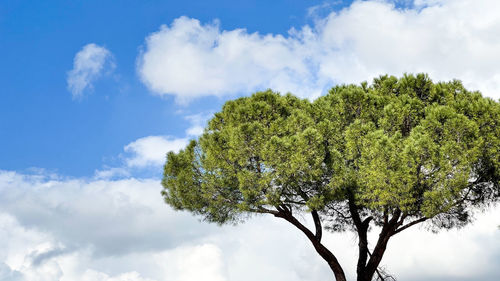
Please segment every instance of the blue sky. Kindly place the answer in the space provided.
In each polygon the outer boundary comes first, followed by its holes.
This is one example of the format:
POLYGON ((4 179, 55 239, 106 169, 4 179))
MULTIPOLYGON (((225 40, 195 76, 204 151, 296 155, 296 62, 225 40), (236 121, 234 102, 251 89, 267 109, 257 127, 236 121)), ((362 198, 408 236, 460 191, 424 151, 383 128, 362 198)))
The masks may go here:
MULTIPOLYGON (((331 277, 329 271, 300 234, 289 230, 289 226, 269 218, 256 218, 238 227, 218 227, 200 222, 189 214, 175 212, 162 202, 160 180, 165 152, 179 150, 192 138, 197 137, 212 114, 230 99, 268 88, 314 100, 335 84, 369 81, 381 74, 401 75, 406 72, 427 72, 434 81, 461 79, 466 87, 496 100, 500 99, 500 3, 495 0, 421 0, 325 1, 321 0, 231 1, 32 1, 11 0, 0 2, 0 156, 0 245, 0 281, 40 280, 83 281, 177 281, 324 280, 331 277)), ((389 270, 402 280, 498 280, 500 255, 499 207, 477 214, 477 223, 462 230, 431 234, 422 229, 411 230, 395 239, 383 261, 389 270), (446 260, 435 253, 446 253, 446 260)), ((325 241, 336 251, 349 276, 354 274, 356 240, 352 234, 326 234, 325 241)))
POLYGON ((151 135, 181 135, 188 123, 178 111, 182 110, 186 114, 217 110, 224 100, 210 98, 196 101, 187 106, 176 105, 171 97, 160 98, 152 96, 138 78, 136 70, 137 57, 147 35, 158 30, 161 24, 169 24, 177 17, 188 16, 207 23, 219 19, 221 29, 245 28, 250 32, 285 34, 292 27, 299 27, 311 21, 306 8, 322 2, 318 1, 293 1, 292 5, 284 1, 239 1, 190 1, 185 3, 177 1, 120 1, 120 5, 115 1, 6 1, 0 4, 0 49, 2 65, 0 77, 4 95, 0 110, 1 152, 5 160, 0 165, 1 169, 20 170, 32 167, 41 167, 72 176, 89 176, 107 160, 120 153, 124 145, 140 137, 151 135), (96 81, 92 90, 87 90, 83 99, 77 101, 73 100, 67 88, 66 73, 71 70, 75 54, 88 42, 103 46, 112 52, 116 65, 113 74, 96 81))

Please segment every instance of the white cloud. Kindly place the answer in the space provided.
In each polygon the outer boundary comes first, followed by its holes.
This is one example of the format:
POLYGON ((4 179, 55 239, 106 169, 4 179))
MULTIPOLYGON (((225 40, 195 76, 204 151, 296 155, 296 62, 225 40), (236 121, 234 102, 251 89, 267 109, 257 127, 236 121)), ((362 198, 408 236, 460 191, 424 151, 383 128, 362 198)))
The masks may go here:
POLYGON ((154 92, 160 95, 174 94, 178 101, 185 102, 197 97, 211 95, 220 96, 242 94, 261 89, 271 88, 284 92, 289 91, 303 97, 315 97, 336 83, 357 83, 386 73, 399 76, 406 72, 426 72, 435 80, 461 79, 472 90, 480 90, 486 95, 496 98, 500 97, 500 42, 500 19, 497 12, 500 8, 500 2, 493 0, 470 1, 466 0, 422 0, 414 2, 413 8, 396 8, 393 1, 356 1, 348 7, 339 12, 332 12, 327 17, 316 19, 313 26, 304 26, 299 30, 291 29, 288 35, 249 33, 244 29, 221 30, 217 22, 203 25, 197 20, 184 17, 178 18, 169 26, 164 26, 146 38, 145 48, 138 58, 138 72, 143 82, 154 92))
MULTIPOLYGON (((131 179, 112 181, 92 181, 69 179, 56 180, 12 172, 0 171, 0 241, 0 277, 7 276, 20 279, 0 279, 1 280, 48 280, 75 281, 79 280, 136 281, 165 280, 164 276, 170 273, 162 270, 165 262, 174 263, 173 256, 166 260, 156 260, 151 258, 151 253, 168 253, 185 242, 194 243, 206 235, 216 230, 216 226, 201 224, 197 219, 186 213, 175 212, 165 205, 160 194, 161 187, 158 180, 141 180, 131 179)), ((177 271, 170 267, 171 272, 177 271)))
POLYGON ((319 94, 314 78, 309 70, 308 51, 298 37, 284 37, 280 35, 261 35, 256 33, 250 34, 243 29, 227 31, 220 31, 217 23, 202 25, 198 20, 182 17, 175 20, 171 26, 162 26, 159 31, 150 35, 146 40, 146 49, 139 59, 139 73, 142 80, 150 89, 159 94, 175 94, 179 101, 188 101, 193 98, 205 95, 214 95, 219 96, 249 91, 259 88, 265 89, 269 87, 287 91, 297 91, 310 87, 306 94, 310 95, 319 94))
POLYGON ((94 179, 101 180, 105 180, 125 178, 137 175, 137 172, 153 172, 162 171, 158 168, 166 162, 166 154, 171 151, 177 152, 186 147, 190 139, 200 136, 203 132, 208 120, 214 114, 205 112, 189 115, 183 118, 189 122, 189 126, 185 131, 185 138, 177 138, 169 136, 148 136, 140 138, 124 146, 124 153, 118 157, 121 162, 118 166, 105 166, 104 168, 95 170, 94 179))
POLYGON ((189 136, 198 136, 203 134, 204 128, 204 127, 199 125, 195 125, 195 126, 190 127, 186 130, 186 134, 189 136))
MULTIPOLYGON (((59 249, 65 249, 64 253, 69 252, 76 247, 91 248, 99 255, 115 255, 138 251, 146 251, 151 249, 171 247, 174 240, 182 241, 186 237, 200 235, 186 228, 184 233, 178 229, 174 229, 169 225, 200 225, 197 221, 186 214, 172 212, 165 205, 160 195, 161 187, 158 179, 126 179, 113 181, 99 180, 88 182, 82 179, 55 180, 45 179, 9 172, 0 171, 0 211, 15 217, 17 222, 27 227, 40 230, 41 234, 33 234, 37 237, 47 232, 57 237, 58 241, 52 241, 49 235, 41 239, 52 243, 42 249, 30 249, 31 256, 36 252, 36 256, 59 249)), ((9 219, 3 225, 16 224, 9 219)), ((19 237, 24 232, 19 229, 19 237)), ((17 232, 7 232, 10 236, 17 232)))
POLYGON ((73 69, 68 72, 67 79, 68 88, 72 94, 73 98, 76 99, 83 97, 84 91, 89 88, 91 89, 94 81, 101 76, 103 72, 109 72, 113 70, 115 66, 111 52, 105 48, 92 43, 91 43, 84 46, 74 57, 73 69))
POLYGON ((125 152, 131 153, 132 157, 127 157, 126 161, 127 167, 139 167, 156 166, 164 164, 167 152, 174 151, 172 152, 177 152, 188 144, 188 138, 172 138, 161 136, 147 136, 149 137, 144 137, 132 142, 124 147, 125 152))
POLYGON ((185 116, 184 119, 188 120, 190 124, 186 130, 184 138, 177 138, 169 136, 148 136, 140 138, 126 145, 123 149, 127 155, 123 156, 125 163, 125 167, 114 167, 96 171, 95 177, 99 179, 108 179, 117 176, 129 176, 131 173, 131 169, 136 168, 158 167, 164 164, 166 160, 166 154, 171 151, 177 152, 186 147, 190 138, 197 137, 202 134, 208 119, 213 115, 210 113, 202 113, 204 112, 185 116))
MULTIPOLYGON (((138 175, 136 173, 153 172, 157 176, 161 166, 165 164, 167 152, 178 152, 187 146, 190 137, 196 137, 204 131, 202 125, 206 115, 200 114, 187 116, 186 118, 191 123, 190 127, 186 130, 186 137, 182 138, 177 138, 169 136, 148 136, 140 138, 125 145, 123 149, 125 153, 119 156, 120 162, 117 166, 105 166, 104 168, 95 170, 94 179, 101 180, 107 180, 125 178, 138 175)), ((153 176, 150 174, 146 174, 147 177, 153 176)))
POLYGON ((203 243, 203 244, 192 246, 182 246, 170 251, 156 254, 154 258, 159 261, 171 260, 171 262, 165 266, 167 271, 172 275, 166 276, 166 280, 171 281, 190 281, 194 280, 215 281, 225 281, 227 280, 224 273, 224 264, 221 249, 216 245, 208 243, 203 243))

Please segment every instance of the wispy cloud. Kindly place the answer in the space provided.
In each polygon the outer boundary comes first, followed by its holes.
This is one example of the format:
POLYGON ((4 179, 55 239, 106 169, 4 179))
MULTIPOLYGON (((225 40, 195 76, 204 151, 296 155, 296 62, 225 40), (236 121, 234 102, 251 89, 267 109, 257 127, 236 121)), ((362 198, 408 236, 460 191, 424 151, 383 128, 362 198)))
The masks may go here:
POLYGON ((84 95, 84 91, 93 87, 93 82, 97 79, 104 73, 108 73, 114 70, 115 65, 112 53, 104 47, 92 43, 86 45, 74 56, 73 69, 68 72, 67 77, 68 90, 71 92, 74 99, 79 99, 84 95))
POLYGON ((94 178, 100 180, 129 177, 131 176, 130 170, 126 167, 112 167, 106 166, 102 169, 98 170, 95 171, 94 178))
POLYGON ((309 7, 307 10, 307 16, 312 19, 315 20, 320 20, 326 15, 330 14, 336 6, 342 4, 342 1, 336 0, 332 1, 324 1, 323 3, 309 7))
MULTIPOLYGON (((316 97, 336 83, 358 83, 386 73, 399 76, 406 72, 427 72, 435 80, 461 79, 468 88, 480 90, 487 95, 496 98, 500 97, 500 39, 500 19, 497 12, 500 8, 500 2, 492 0, 475 1, 461 0, 419 0, 403 9, 395 5, 402 1, 356 1, 344 9, 315 19, 313 25, 290 30, 288 35, 249 33, 244 29, 222 30, 217 22, 204 24, 196 19, 180 17, 146 38, 144 50, 139 56, 138 73, 145 85, 158 95, 174 95, 181 103, 203 96, 232 96, 269 88, 284 92, 291 92, 303 97, 316 97)), ((318 15, 319 6, 311 8, 310 14, 318 15)))

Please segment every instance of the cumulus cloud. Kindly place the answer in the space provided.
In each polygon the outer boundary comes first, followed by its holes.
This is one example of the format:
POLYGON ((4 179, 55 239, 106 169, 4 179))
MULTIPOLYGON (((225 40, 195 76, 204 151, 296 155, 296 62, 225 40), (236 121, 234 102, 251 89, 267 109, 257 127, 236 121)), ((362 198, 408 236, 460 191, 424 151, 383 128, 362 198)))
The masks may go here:
POLYGON ((75 100, 82 97, 86 89, 91 89, 94 81, 100 77, 103 73, 112 71, 115 67, 115 66, 112 54, 109 50, 104 47, 91 43, 86 45, 75 55, 72 70, 68 72, 67 79, 68 88, 75 100))
POLYGON ((128 167, 139 167, 156 166, 164 164, 167 152, 174 151, 172 152, 177 152, 188 144, 188 138, 173 138, 162 136, 148 136, 135 140, 137 141, 132 142, 124 147, 125 152, 131 153, 133 155, 125 160, 128 167))
POLYGON ((257 33, 249 34, 243 28, 229 31, 221 31, 217 22, 202 25, 198 20, 182 17, 175 20, 171 26, 162 26, 159 31, 152 34, 146 39, 146 48, 139 58, 139 74, 142 80, 150 89, 159 94, 175 94, 180 101, 187 101, 193 98, 205 95, 214 95, 219 96, 249 91, 259 88, 265 89, 269 87, 287 91, 293 91, 301 93, 306 87, 310 87, 304 94, 314 95, 319 93, 314 78, 309 70, 308 51, 305 45, 301 43, 299 37, 286 37, 279 35, 261 35, 257 33))
POLYGON ((297 30, 292 28, 287 35, 250 33, 244 29, 222 30, 217 22, 203 24, 195 19, 184 17, 176 19, 169 26, 165 25, 146 38, 144 50, 138 57, 138 73, 144 83, 157 95, 175 95, 178 101, 185 102, 198 97, 211 95, 220 96, 234 95, 269 88, 284 92, 289 91, 302 97, 316 97, 334 84, 345 83, 356 83, 374 78, 381 74, 401 75, 406 72, 427 72, 436 80, 461 79, 471 90, 480 90, 487 96, 500 98, 500 52, 500 19, 497 12, 500 8, 500 2, 493 0, 470 1, 466 0, 417 0, 404 9, 396 7, 395 1, 356 1, 346 8, 322 18, 317 18, 312 26, 307 25, 297 30))

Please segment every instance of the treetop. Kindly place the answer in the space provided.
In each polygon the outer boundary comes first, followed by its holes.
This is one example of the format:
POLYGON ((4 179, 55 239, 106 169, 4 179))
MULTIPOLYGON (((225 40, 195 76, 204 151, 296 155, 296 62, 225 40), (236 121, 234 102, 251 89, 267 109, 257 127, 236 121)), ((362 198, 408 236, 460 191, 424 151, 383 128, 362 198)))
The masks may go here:
POLYGON ((340 230, 352 224, 349 211, 349 202, 353 203, 360 214, 370 215, 380 225, 397 209, 407 217, 431 219, 437 227, 460 226, 468 222, 471 209, 498 201, 500 189, 500 103, 465 89, 460 81, 433 83, 425 73, 400 77, 381 76, 369 84, 335 86, 325 95, 313 101, 298 98, 290 94, 283 95, 269 90, 227 102, 209 122, 202 136, 178 153, 168 152, 162 184, 165 201, 176 209, 185 209, 203 216, 207 220, 219 223, 234 222, 244 218, 247 213, 264 213, 284 205, 292 211, 316 211, 326 216, 331 229, 340 230))

